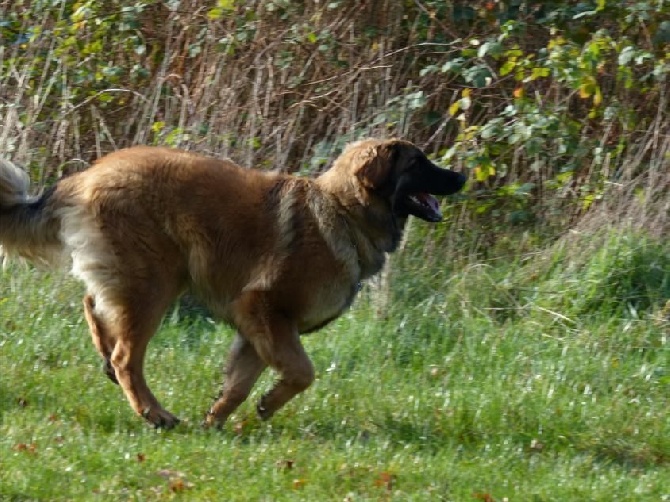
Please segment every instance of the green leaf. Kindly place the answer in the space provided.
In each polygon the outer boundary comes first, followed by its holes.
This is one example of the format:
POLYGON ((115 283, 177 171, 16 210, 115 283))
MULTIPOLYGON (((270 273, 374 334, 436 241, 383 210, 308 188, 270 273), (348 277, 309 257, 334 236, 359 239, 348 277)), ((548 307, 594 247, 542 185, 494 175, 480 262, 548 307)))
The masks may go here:
POLYGON ((549 68, 541 67, 533 67, 531 71, 530 81, 531 80, 535 80, 539 78, 548 77, 550 74, 550 70, 549 68))
POLYGON ((500 76, 504 76, 512 72, 514 69, 516 65, 516 61, 514 58, 510 58, 504 63, 500 69, 500 76))
POLYGON ((670 21, 667 20, 660 23, 658 27, 654 36, 654 43, 658 44, 658 45, 666 43, 670 43, 670 21))
POLYGON ((224 13, 232 11, 235 9, 235 0, 217 0, 216 6, 208 11, 207 16, 209 20, 213 21, 221 19, 223 17, 224 13))
POLYGON ((436 65, 429 65, 421 69, 419 73, 422 77, 429 74, 435 73, 438 69, 436 65))
POLYGON ((207 16, 210 21, 215 21, 220 19, 223 15, 223 9, 216 7, 207 12, 207 16))
POLYGON ((596 197, 592 194, 587 194, 584 198, 582 204, 582 208, 583 210, 587 210, 592 204, 595 198, 596 197))
POLYGON ((445 73, 450 72, 459 72, 462 68, 465 61, 463 58, 456 58, 450 61, 449 61, 442 66, 441 72, 445 73))
POLYGON ((217 0, 217 7, 226 11, 231 11, 235 9, 235 0, 217 0))
POLYGON ((478 57, 485 57, 488 52, 491 44, 490 42, 486 42, 480 46, 478 50, 478 57))

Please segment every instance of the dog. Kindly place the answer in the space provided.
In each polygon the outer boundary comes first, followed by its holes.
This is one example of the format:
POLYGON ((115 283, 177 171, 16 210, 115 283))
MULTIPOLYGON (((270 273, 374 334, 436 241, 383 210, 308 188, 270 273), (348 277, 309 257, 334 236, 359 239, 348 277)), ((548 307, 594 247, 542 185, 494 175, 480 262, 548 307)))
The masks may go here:
POLYGON ((409 215, 433 223, 443 219, 436 197, 458 192, 467 180, 462 174, 435 166, 421 150, 408 141, 367 139, 349 144, 328 170, 313 178, 242 168, 232 162, 169 148, 140 146, 120 150, 104 156, 86 170, 63 178, 40 196, 30 197, 28 174, 7 160, 0 161, 0 244, 5 254, 48 264, 70 261, 73 275, 85 282, 84 313, 94 344, 103 359, 106 376, 120 385, 134 411, 156 427, 172 428, 180 420, 160 405, 144 380, 143 362, 147 346, 168 308, 187 289, 197 295, 216 316, 237 329, 225 368, 225 380, 220 394, 206 414, 205 426, 220 426, 247 397, 257 379, 269 365, 280 377, 257 405, 257 414, 265 421, 294 396, 308 388, 315 378, 315 370, 301 343, 300 335, 318 330, 342 314, 350 306, 363 281, 381 270, 387 254, 396 251, 409 215))

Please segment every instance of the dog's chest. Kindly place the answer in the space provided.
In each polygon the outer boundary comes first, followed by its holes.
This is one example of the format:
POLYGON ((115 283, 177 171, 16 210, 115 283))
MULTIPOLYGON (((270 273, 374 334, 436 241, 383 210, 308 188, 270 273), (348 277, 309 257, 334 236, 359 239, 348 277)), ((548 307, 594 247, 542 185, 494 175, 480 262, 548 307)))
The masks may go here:
POLYGON ((324 326, 342 314, 352 303, 356 295, 360 289, 360 282, 356 281, 348 280, 343 277, 338 280, 332 281, 312 291, 298 322, 298 328, 301 333, 308 333, 316 330, 324 326))

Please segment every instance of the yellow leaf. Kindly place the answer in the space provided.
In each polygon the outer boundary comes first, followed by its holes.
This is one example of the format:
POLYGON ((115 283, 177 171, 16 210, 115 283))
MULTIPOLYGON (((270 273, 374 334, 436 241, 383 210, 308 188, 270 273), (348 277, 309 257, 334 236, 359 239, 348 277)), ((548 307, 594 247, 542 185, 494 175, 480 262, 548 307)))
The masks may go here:
POLYGON ((304 487, 307 482, 304 478, 293 479, 292 485, 293 489, 299 489, 303 487, 304 487))
POLYGON ((583 99, 585 99, 591 96, 591 93, 589 89, 589 86, 585 84, 581 84, 579 88, 579 97, 583 99))
POLYGON ((469 98, 471 94, 472 90, 471 88, 466 88, 462 90, 462 94, 461 92, 463 98, 469 98))
POLYGON ((482 182, 487 180, 489 176, 488 177, 488 172, 483 170, 482 168, 478 166, 474 170, 476 180, 482 182))
POLYGON ((458 111, 459 111, 460 105, 460 101, 456 101, 449 107, 448 111, 451 116, 455 116, 458 111))
POLYGON ((513 96, 518 99, 518 98, 522 98, 524 96, 525 92, 523 87, 517 87, 513 92, 513 96))
POLYGON ((555 47, 559 47, 565 44, 567 42, 566 41, 563 37, 559 36, 558 37, 551 39, 548 44, 548 49, 550 50, 554 48, 555 47))
POLYGON ((593 194, 587 194, 584 198, 582 204, 582 209, 587 211, 592 204, 595 198, 593 194))
POLYGON ((223 9, 219 8, 212 8, 207 14, 207 16, 210 21, 214 21, 219 19, 222 17, 223 13, 223 9))
POLYGON ((488 165, 480 166, 482 165, 474 167, 473 171, 475 175, 475 179, 480 182, 484 182, 490 177, 494 176, 497 173, 493 165, 488 165))
POLYGON ((602 102, 603 96, 602 98, 602 93, 600 87, 601 86, 596 86, 594 95, 593 102, 595 106, 599 106, 602 102))

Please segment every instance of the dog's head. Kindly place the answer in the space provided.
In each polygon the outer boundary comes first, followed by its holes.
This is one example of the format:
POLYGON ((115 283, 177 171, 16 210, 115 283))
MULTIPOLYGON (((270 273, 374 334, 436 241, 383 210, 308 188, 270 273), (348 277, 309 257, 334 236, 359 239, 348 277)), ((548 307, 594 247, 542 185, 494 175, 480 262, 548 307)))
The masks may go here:
POLYGON ((429 222, 439 222, 442 218, 438 202, 434 195, 441 196, 456 193, 464 186, 466 179, 462 174, 435 166, 419 148, 409 142, 397 139, 385 140, 366 139, 348 145, 332 167, 330 175, 342 179, 343 174, 364 190, 365 199, 381 201, 387 204, 396 218, 404 219, 412 215, 429 222))

